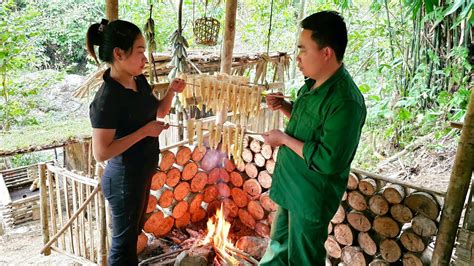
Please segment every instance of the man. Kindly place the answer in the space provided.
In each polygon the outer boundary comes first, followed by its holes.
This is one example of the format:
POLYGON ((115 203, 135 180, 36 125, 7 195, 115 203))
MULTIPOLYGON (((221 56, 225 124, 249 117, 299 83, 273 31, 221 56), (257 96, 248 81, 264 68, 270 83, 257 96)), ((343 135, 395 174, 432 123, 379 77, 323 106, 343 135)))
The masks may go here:
POLYGON ((271 240, 266 252, 260 263, 262 265, 324 265, 326 255, 324 244, 328 234, 327 227, 338 207, 346 187, 351 164, 357 148, 366 115, 364 99, 342 62, 347 43, 347 32, 344 20, 336 11, 324 11, 310 15, 301 22, 303 30, 299 39, 299 53, 297 59, 300 70, 306 78, 305 83, 298 93, 296 101, 292 103, 284 101, 275 94, 268 95, 266 99, 269 109, 278 110, 288 117, 289 121, 285 132, 275 129, 264 134, 265 142, 273 146, 280 146, 270 196, 280 206, 272 226, 271 240))

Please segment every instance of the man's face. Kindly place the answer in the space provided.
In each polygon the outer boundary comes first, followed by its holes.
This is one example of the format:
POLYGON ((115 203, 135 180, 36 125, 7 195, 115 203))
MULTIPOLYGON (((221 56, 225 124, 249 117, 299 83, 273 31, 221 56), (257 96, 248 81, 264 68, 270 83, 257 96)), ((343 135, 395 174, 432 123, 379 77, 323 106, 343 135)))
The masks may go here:
POLYGON ((316 42, 311 38, 312 31, 304 29, 300 35, 298 49, 299 47, 299 52, 297 58, 298 66, 303 75, 310 78, 315 79, 320 75, 321 70, 326 64, 328 59, 327 52, 328 47, 324 48, 320 48, 316 42))

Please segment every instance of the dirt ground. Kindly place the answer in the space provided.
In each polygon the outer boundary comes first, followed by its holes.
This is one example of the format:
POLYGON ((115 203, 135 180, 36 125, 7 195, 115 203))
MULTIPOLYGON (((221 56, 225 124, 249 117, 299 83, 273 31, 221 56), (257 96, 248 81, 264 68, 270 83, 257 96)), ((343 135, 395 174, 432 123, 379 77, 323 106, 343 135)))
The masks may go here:
POLYGON ((32 221, 19 226, 13 229, 8 228, 4 228, 4 234, 0 236, 0 265, 80 265, 70 258, 52 251, 51 255, 47 256, 40 254, 40 250, 43 245, 41 231, 41 226, 39 221, 32 221))

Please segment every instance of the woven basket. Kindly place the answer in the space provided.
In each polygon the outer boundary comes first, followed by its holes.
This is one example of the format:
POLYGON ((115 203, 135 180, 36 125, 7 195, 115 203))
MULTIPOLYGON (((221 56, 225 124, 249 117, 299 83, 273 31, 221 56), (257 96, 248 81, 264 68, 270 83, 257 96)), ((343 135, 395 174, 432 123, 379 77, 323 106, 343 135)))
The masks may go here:
POLYGON ((220 25, 219 21, 211 17, 204 17, 196 20, 194 24, 194 30, 193 28, 196 43, 202 45, 213 46, 217 44, 218 35, 219 33, 220 25))

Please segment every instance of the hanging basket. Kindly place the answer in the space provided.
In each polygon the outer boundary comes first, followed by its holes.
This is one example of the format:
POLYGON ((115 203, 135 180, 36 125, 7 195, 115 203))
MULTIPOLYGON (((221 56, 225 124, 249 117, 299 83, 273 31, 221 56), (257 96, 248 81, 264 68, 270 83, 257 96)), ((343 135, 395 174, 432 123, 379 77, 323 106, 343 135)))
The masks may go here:
POLYGON ((220 25, 219 21, 211 17, 204 17, 196 20, 194 24, 194 30, 193 28, 196 43, 202 45, 213 46, 217 44, 218 35, 219 33, 220 25))

